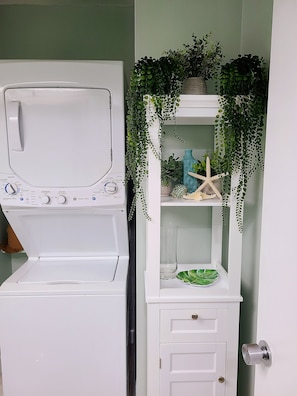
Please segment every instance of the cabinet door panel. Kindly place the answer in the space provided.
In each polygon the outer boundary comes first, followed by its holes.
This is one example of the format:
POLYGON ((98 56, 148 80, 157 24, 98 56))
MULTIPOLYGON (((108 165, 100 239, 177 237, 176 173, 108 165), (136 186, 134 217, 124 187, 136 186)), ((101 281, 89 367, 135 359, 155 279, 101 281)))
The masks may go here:
MULTIPOLYGON (((215 396, 216 394, 216 388, 214 383, 212 382, 173 382, 169 385, 171 385, 170 389, 170 393, 168 393, 168 395, 173 396, 195 396, 199 395, 204 396, 215 396)), ((161 393, 161 396, 166 395, 162 393, 161 393)))
POLYGON ((227 324, 227 309, 189 309, 175 310, 161 310, 160 314, 161 322, 161 342, 188 342, 221 341, 225 341, 227 337, 227 330, 226 332, 227 324))
POLYGON ((161 364, 160 375, 160 396, 195 396, 199 395, 208 396, 223 396, 225 392, 225 383, 218 380, 225 377, 225 358, 226 344, 222 343, 216 344, 161 344, 160 349, 161 364))

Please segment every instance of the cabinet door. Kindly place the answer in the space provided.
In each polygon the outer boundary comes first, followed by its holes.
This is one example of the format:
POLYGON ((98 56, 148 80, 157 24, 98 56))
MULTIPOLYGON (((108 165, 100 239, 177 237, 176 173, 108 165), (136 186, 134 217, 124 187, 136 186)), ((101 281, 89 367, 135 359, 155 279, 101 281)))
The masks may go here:
POLYGON ((226 343, 206 344, 183 344, 160 344, 160 351, 161 364, 160 373, 160 396, 195 396, 199 395, 204 396, 223 396, 225 393, 225 363, 226 343))

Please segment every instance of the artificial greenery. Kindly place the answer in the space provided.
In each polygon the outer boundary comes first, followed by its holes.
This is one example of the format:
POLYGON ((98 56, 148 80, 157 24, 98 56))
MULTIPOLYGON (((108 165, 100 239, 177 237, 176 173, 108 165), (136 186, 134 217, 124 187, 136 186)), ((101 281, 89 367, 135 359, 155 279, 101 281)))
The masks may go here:
POLYGON ((247 185, 250 178, 257 168, 263 168, 263 160, 262 137, 267 98, 267 75, 263 59, 257 56, 247 55, 239 56, 222 66, 220 77, 220 94, 219 99, 220 109, 216 121, 215 132, 216 130, 216 141, 219 142, 218 149, 220 157, 223 157, 223 169, 231 175, 237 175, 238 179, 236 185, 231 188, 231 179, 228 177, 223 179, 223 191, 226 193, 233 193, 236 200, 236 216, 240 232, 243 228, 243 205, 247 190, 247 185))
POLYGON ((159 119, 160 128, 159 133, 161 138, 164 122, 174 116, 178 105, 181 89, 181 76, 182 72, 180 63, 165 56, 158 59, 147 57, 141 58, 135 65, 132 71, 127 97, 127 122, 126 173, 126 182, 132 181, 133 197, 129 213, 128 219, 131 220, 134 214, 137 200, 141 203, 143 213, 148 220, 149 218, 143 187, 143 182, 147 174, 147 158, 148 150, 151 149, 158 158, 161 158, 161 148, 155 146, 150 137, 149 132, 149 127, 154 121, 153 114, 159 119), (147 108, 148 101, 152 101, 156 111, 148 117, 147 108))
POLYGON ((178 63, 181 67, 183 79, 191 77, 202 77, 206 80, 216 78, 219 72, 223 56, 220 42, 214 43, 210 40, 211 32, 198 39, 195 34, 192 34, 193 43, 189 44, 183 44, 183 49, 172 50, 166 51, 165 54, 171 60, 178 63))
POLYGON ((131 221, 136 208, 136 202, 140 201, 145 218, 149 219, 143 186, 143 182, 147 174, 147 156, 149 148, 161 160, 161 147, 155 147, 149 136, 149 127, 154 121, 154 114, 158 117, 160 126, 159 135, 161 142, 164 122, 169 119, 174 118, 179 101, 183 80, 188 77, 198 75, 207 79, 216 77, 222 58, 222 52, 219 43, 213 44, 209 39, 210 33, 199 39, 193 34, 193 44, 185 44, 182 50, 164 52, 164 56, 158 59, 150 57, 144 57, 135 63, 131 76, 127 97, 127 115, 126 182, 132 182, 133 196, 128 218, 131 221), (147 112, 147 105, 150 100, 157 111, 148 117, 147 112))
POLYGON ((171 183, 169 182, 174 182, 181 183, 183 175, 183 165, 182 161, 179 161, 179 157, 175 158, 173 153, 172 155, 170 155, 168 159, 162 159, 161 162, 161 182, 163 186, 167 186, 171 183))
MULTIPOLYGON (((193 34, 193 44, 184 44, 183 50, 169 50, 160 58, 142 57, 135 65, 132 71, 127 97, 127 119, 126 182, 132 181, 133 197, 129 214, 129 220, 133 217, 138 199, 144 214, 149 219, 143 187, 143 182, 147 174, 147 154, 150 149, 161 161, 161 147, 156 147, 151 140, 149 133, 149 126, 158 118, 160 127, 159 132, 160 142, 162 142, 163 125, 165 121, 174 117, 179 101, 183 80, 188 77, 195 76, 201 76, 205 79, 216 78, 220 69, 222 58, 222 51, 219 43, 212 43, 209 39, 210 33, 199 39, 193 34), (150 101, 156 111, 147 114, 147 106, 150 101)), ((263 59, 256 56, 246 55, 239 56, 222 66, 219 76, 219 100, 220 108, 216 123, 217 155, 221 162, 220 170, 212 166, 218 173, 222 171, 231 175, 238 174, 238 182, 233 189, 236 201, 236 211, 239 228, 242 232, 242 216, 243 204, 247 189, 247 182, 256 169, 263 166, 262 136, 267 97, 267 76, 263 59)), ((231 177, 226 177, 222 179, 224 197, 231 193, 231 177)))
POLYGON ((193 166, 193 170, 194 172, 203 176, 206 176, 206 158, 209 157, 210 161, 211 172, 211 176, 218 175, 216 174, 224 173, 224 171, 222 167, 223 165, 223 160, 220 156, 218 152, 219 151, 215 151, 211 153, 205 153, 202 157, 202 159, 197 161, 193 166))

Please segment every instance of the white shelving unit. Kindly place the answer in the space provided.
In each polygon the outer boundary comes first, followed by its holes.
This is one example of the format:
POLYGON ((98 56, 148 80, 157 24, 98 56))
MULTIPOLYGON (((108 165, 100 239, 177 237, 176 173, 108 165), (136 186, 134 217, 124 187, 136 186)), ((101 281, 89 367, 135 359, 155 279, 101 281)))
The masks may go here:
MULTIPOLYGON (((223 229, 221 202, 217 199, 198 202, 171 198, 161 198, 160 173, 160 161, 150 152, 148 156, 147 199, 148 210, 151 220, 147 221, 146 266, 145 278, 147 311, 147 396, 192 396, 196 395, 211 396, 235 396, 237 383, 238 330, 239 322, 239 306, 242 299, 240 295, 241 256, 242 236, 238 229, 235 213, 235 204, 231 200, 229 204, 229 225, 227 230, 223 229), (207 263, 193 264, 178 262, 178 271, 193 268, 212 268, 219 272, 219 281, 208 287, 194 287, 184 284, 176 279, 160 281, 160 231, 163 211, 182 211, 183 217, 195 217, 195 210, 210 210, 210 257, 207 263), (227 252, 223 263, 222 258, 223 245, 227 252)), ((199 96, 182 95, 180 104, 173 122, 179 125, 213 125, 218 111, 218 97, 214 95, 199 96)), ((149 128, 152 140, 158 148, 158 120, 149 128)), ((199 215, 196 227, 199 227, 199 215)), ((154 111, 152 106, 148 111, 154 111)))

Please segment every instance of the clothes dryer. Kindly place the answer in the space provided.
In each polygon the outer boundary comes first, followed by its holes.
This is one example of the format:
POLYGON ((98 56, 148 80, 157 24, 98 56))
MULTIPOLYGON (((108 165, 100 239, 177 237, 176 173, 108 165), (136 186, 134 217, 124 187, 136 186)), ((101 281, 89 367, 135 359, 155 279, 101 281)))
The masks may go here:
POLYGON ((0 345, 4 396, 96 396, 101 395, 126 396, 127 392, 127 278, 129 259, 126 208, 124 150, 123 66, 121 62, 85 61, 2 61, 0 66, 0 200, 3 212, 17 235, 28 256, 28 261, 0 286, 0 345))

